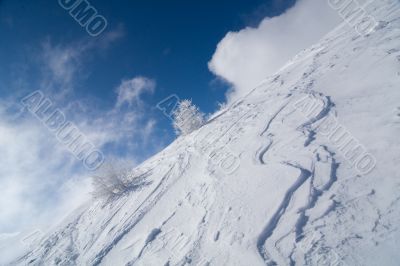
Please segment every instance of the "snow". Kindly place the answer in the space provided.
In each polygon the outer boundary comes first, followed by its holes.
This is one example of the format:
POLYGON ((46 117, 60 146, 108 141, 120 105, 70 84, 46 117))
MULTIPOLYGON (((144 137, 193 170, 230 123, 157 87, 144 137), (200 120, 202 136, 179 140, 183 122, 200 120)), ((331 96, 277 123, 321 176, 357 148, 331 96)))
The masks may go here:
POLYGON ((146 161, 134 171, 140 173, 148 172, 147 185, 138 190, 108 201, 97 200, 78 209, 62 224, 35 245, 30 252, 14 261, 15 265, 275 265, 398 265, 400 242, 400 178, 397 166, 400 161, 400 147, 398 138, 400 129, 400 48, 400 5, 396 0, 382 0, 371 3, 369 11, 381 24, 368 36, 360 36, 345 23, 336 28, 318 43, 298 55, 275 75, 269 78, 243 98, 216 115, 197 131, 179 138, 163 151, 146 161), (342 144, 327 134, 326 121, 330 116, 376 160, 376 166, 367 173, 349 161, 342 144), (306 112, 298 104, 306 97, 317 101, 312 112, 306 112))

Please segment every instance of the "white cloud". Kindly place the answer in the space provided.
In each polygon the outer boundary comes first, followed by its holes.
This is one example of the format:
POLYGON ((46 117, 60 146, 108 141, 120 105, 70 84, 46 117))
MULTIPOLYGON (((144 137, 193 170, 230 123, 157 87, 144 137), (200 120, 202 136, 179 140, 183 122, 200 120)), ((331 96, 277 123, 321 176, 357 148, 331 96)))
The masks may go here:
POLYGON ((0 152, 2 156, 0 163, 0 182, 1 186, 0 208, 1 212, 0 219, 0 236, 8 236, 2 232, 17 232, 9 237, 0 241, 0 265, 8 265, 14 259, 26 252, 27 247, 22 240, 36 230, 46 232, 48 228, 59 222, 74 209, 90 198, 89 192, 91 188, 90 179, 84 175, 83 171, 76 171, 77 164, 72 156, 69 156, 47 131, 42 127, 38 121, 31 121, 31 119, 23 119, 18 122, 8 118, 7 114, 0 112, 0 152))
POLYGON ((155 81, 151 79, 145 77, 139 76, 128 80, 124 80, 116 90, 117 94, 118 94, 116 106, 117 108, 121 107, 126 102, 130 107, 135 103, 138 107, 141 103, 140 97, 145 93, 153 93, 156 85, 155 81))
POLYGON ((89 187, 85 185, 83 176, 77 177, 76 164, 73 157, 68 155, 45 128, 39 122, 27 117, 12 118, 5 108, 6 104, 0 102, 2 107, 0 111, 0 152, 2 156, 0 163, 0 178, 2 197, 0 197, 0 233, 10 232, 32 226, 39 228, 46 222, 57 220, 76 206, 77 201, 81 202, 86 198, 89 187), (79 183, 78 187, 84 189, 79 191, 67 189, 75 184, 79 183), (60 202, 60 198, 65 197, 68 195, 69 201, 60 202), (70 186, 62 186, 64 180, 69 180, 70 186), (57 211, 49 212, 57 206, 57 211))
POLYGON ((273 74, 291 58, 303 49, 307 48, 316 42, 338 24, 341 20, 337 13, 329 7, 327 1, 315 0, 300 0, 290 9, 280 16, 272 18, 265 18, 257 28, 247 28, 237 32, 229 32, 218 45, 216 51, 209 64, 210 70, 217 75, 233 85, 232 90, 228 92, 228 101, 246 93, 255 87, 266 77, 273 74))

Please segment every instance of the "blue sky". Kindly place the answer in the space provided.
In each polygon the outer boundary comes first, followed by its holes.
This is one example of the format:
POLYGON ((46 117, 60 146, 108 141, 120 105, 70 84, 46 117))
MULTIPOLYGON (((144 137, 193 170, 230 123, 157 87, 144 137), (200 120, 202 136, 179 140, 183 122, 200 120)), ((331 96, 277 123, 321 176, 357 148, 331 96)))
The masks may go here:
POLYGON ((172 94, 191 99, 205 114, 216 111, 220 102, 230 101, 232 96, 244 92, 272 73, 288 59, 321 37, 337 21, 313 16, 306 12, 321 13, 320 0, 301 0, 301 5, 295 4, 295 0, 179 1, 103 1, 97 0, 89 1, 108 22, 106 30, 97 37, 92 37, 56 1, 0 0, 0 152, 8 157, 0 162, 0 182, 4 190, 4 196, 0 202, 0 208, 7 208, 0 217, 0 233, 13 232, 49 220, 85 200, 90 186, 85 168, 59 144, 53 134, 22 107, 19 101, 33 91, 40 90, 54 103, 53 107, 62 110, 69 121, 73 121, 84 134, 109 158, 127 158, 134 166, 163 148, 175 138, 170 121, 155 107, 158 102, 172 94), (305 22, 303 26, 306 32, 300 30, 299 19, 305 22), (276 17, 273 24, 267 17, 276 17), (266 48, 253 49, 253 45, 266 48))
MULTIPOLYGON (((183 98, 191 98, 206 114, 215 111, 218 103, 224 101, 227 84, 217 80, 209 70, 207 64, 214 52, 218 43, 229 30, 237 30, 250 25, 257 25, 264 17, 278 15, 293 4, 294 0, 281 1, 277 0, 205 1, 190 2, 184 1, 94 1, 90 2, 108 22, 107 30, 98 37, 93 38, 63 9, 59 6, 58 1, 0 1, 0 29, 3 40, 0 44, 0 92, 2 96, 25 94, 30 91, 39 89, 44 70, 38 70, 43 63, 39 57, 46 49, 72 49, 86 42, 104 42, 104 47, 93 45, 77 56, 76 62, 70 64, 79 64, 79 70, 74 71, 73 92, 69 93, 70 98, 92 101, 96 101, 96 108, 104 109, 109 108, 114 104, 115 90, 122 80, 140 76, 150 77, 156 81, 157 87, 154 94, 144 96, 149 109, 162 99, 173 93, 183 98), (108 34, 116 35, 111 41, 108 34)), ((175 138, 167 119, 157 119, 157 131, 162 143, 153 147, 148 147, 148 153, 143 154, 142 159, 175 138)), ((64 89, 56 85, 51 89, 54 93, 64 89)), ((148 114, 155 110, 146 110, 148 114)))
MULTIPOLYGON (((113 97, 113 89, 117 86, 121 79, 139 75, 153 78, 157 80, 158 87, 156 95, 147 100, 152 104, 173 92, 184 98, 191 98, 206 112, 215 111, 217 101, 223 102, 226 85, 218 82, 213 82, 215 76, 207 69, 207 64, 213 54, 218 43, 228 31, 240 29, 248 25, 257 25, 265 16, 279 14, 295 1, 240 0, 242 1, 199 1, 195 2, 181 1, 92 1, 93 6, 109 21, 106 31, 120 31, 121 36, 101 52, 95 49, 87 52, 79 79, 79 86, 75 89, 76 97, 98 97, 104 105, 111 105, 110 101, 113 97)), ((14 82, 16 65, 22 64, 28 75, 36 75, 32 56, 44 41, 48 40, 54 45, 70 45, 91 37, 59 5, 57 1, 6 1, 0 1, 1 29, 3 40, 0 44, 2 93, 10 93, 9 84, 14 82)), ((101 34, 97 39, 105 39, 101 34)))

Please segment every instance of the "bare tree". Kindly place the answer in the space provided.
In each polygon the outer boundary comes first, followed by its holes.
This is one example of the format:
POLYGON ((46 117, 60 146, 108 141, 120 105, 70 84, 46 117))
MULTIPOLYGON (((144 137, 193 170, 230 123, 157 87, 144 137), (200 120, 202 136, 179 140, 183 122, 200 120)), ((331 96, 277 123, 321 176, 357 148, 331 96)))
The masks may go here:
POLYGON ((92 177, 92 181, 94 190, 92 193, 94 198, 112 198, 123 194, 129 191, 135 190, 149 183, 146 183, 145 180, 149 173, 139 174, 135 173, 130 165, 127 161, 121 160, 113 160, 110 162, 104 163, 97 171, 92 177))

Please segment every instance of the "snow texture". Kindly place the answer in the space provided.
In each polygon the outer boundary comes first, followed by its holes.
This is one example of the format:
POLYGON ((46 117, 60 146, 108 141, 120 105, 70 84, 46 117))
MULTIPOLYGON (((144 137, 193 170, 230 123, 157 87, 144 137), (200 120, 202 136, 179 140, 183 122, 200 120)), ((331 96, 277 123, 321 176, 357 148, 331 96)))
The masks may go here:
POLYGON ((13 261, 12 265, 264 265, 400 265, 400 176, 396 166, 400 163, 399 135, 400 131, 400 4, 394 0, 379 0, 367 6, 367 11, 380 22, 368 36, 361 36, 344 22, 318 43, 296 56, 274 75, 268 78, 244 97, 220 112, 199 129, 178 139, 163 151, 146 161, 134 171, 147 174, 148 185, 110 200, 97 200, 83 206, 39 242, 25 255, 13 261), (376 159, 376 165, 370 172, 363 171, 362 163, 349 160, 351 152, 343 152, 343 139, 327 133, 327 119, 334 119, 376 159), (315 103, 311 111, 306 113, 305 98, 315 103))

